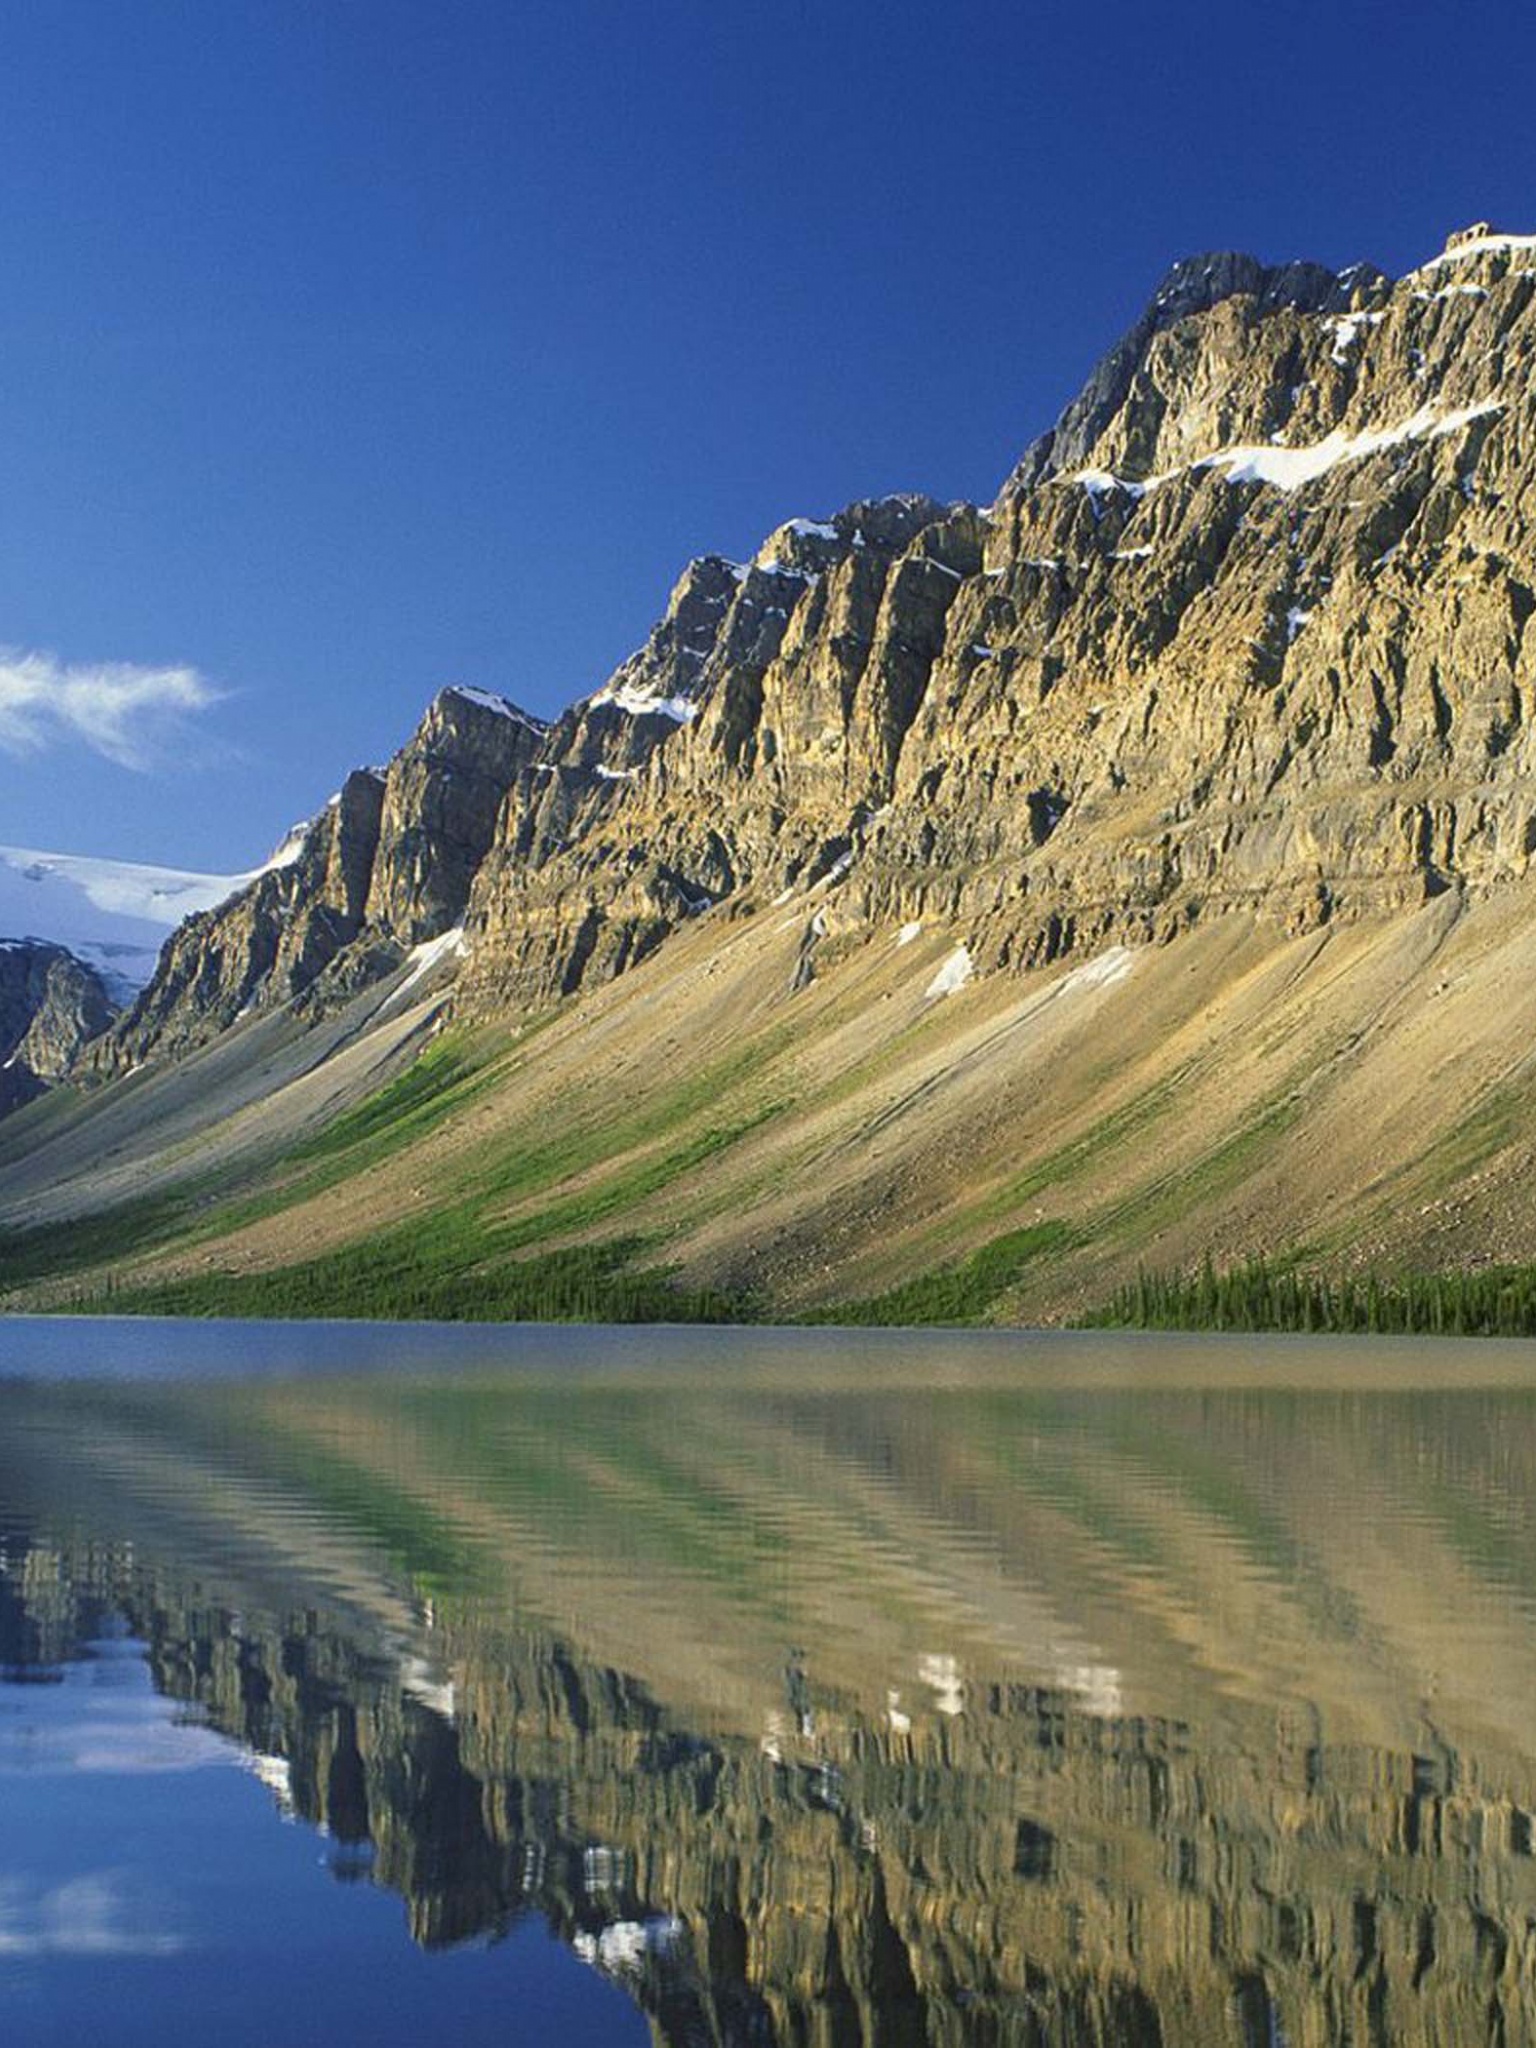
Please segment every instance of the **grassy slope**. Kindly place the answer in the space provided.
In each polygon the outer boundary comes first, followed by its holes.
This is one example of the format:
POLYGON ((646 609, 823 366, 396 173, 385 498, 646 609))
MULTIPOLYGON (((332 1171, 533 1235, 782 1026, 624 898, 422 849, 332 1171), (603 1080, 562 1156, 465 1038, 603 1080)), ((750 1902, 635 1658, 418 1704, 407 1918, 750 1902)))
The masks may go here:
MULTIPOLYGON (((691 931, 636 973, 525 1029, 450 1030, 404 1071, 276 1152, 231 1162, 181 1138, 171 1163, 143 1136, 146 1196, 35 1231, 0 1192, 0 1292, 7 1305, 237 1313, 640 1319, 771 1315, 875 1323, 1075 1319, 1113 1305, 1122 1320, 1328 1321, 1321 1294, 1232 1283, 1216 1310, 1199 1274, 1275 1253, 1290 1272, 1327 1273, 1340 1321, 1413 1328, 1440 1310, 1396 1308, 1405 1275, 1536 1260, 1536 1223, 1522 1192, 1536 1134, 1536 1078, 1523 1049, 1536 1041, 1536 941, 1498 900, 1466 913, 1442 902, 1392 923, 1294 939, 1237 918, 1133 956, 1119 981, 1068 969, 1024 978, 990 977, 944 1001, 923 992, 955 935, 936 930, 908 949, 878 933, 800 995, 788 993, 804 919, 771 914, 691 931)), ((1511 1327, 1536 1294, 1507 1276, 1492 1286, 1501 1309, 1457 1308, 1467 1326, 1511 1327)), ((44 1127, 29 1143, 46 1164, 44 1127)))

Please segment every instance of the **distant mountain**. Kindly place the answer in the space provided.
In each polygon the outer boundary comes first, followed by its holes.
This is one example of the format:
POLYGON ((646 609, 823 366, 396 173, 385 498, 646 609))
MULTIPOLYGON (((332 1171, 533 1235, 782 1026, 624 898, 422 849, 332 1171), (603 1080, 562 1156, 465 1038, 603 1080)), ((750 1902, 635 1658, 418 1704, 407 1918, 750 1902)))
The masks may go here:
MULTIPOLYGON (((0 1114, 18 1106, 66 1076, 155 974, 162 945, 186 917, 227 900, 252 882, 252 873, 224 876, 33 849, 0 847, 0 1114)), ((291 833, 260 872, 284 865, 298 850, 291 833)))

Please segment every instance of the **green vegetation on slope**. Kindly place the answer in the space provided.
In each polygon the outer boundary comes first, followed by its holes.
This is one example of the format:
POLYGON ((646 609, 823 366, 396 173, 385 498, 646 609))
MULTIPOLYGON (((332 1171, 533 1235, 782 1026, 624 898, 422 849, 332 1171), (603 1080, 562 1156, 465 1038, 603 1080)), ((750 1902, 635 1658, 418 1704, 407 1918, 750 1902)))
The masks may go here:
POLYGON ((54 1279, 138 1254, 171 1242, 186 1230, 191 1214, 191 1199, 185 1190, 173 1194, 144 1197, 94 1215, 19 1231, 0 1231, 0 1295, 30 1282, 54 1279))
POLYGON ((127 1201, 102 1212, 23 1230, 0 1231, 0 1296, 23 1285, 83 1274, 128 1259, 221 1236, 290 1207, 398 1150, 466 1102, 493 1076, 494 1066, 470 1053, 464 1034, 451 1034, 427 1048, 413 1064, 305 1142, 268 1161, 265 1172, 278 1176, 274 1184, 237 1191, 228 1178, 200 1177, 168 1191, 127 1201))
POLYGON ((1047 1254, 1068 1249, 1078 1236, 1065 1222, 1047 1221, 998 1236, 956 1265, 937 1268, 875 1296, 834 1305, 803 1318, 810 1323, 861 1326, 929 1326, 974 1324, 984 1321, 1004 1294, 1019 1283, 1031 1262, 1047 1254))
POLYGON ((715 1290, 680 1291, 658 1265, 630 1270, 647 1241, 637 1233, 516 1261, 514 1253, 590 1230, 619 1212, 634 1209, 781 1113, 780 1103, 748 1105, 737 1119, 685 1130, 739 1084, 754 1078, 755 1061, 744 1054, 697 1072, 670 1088, 664 1098, 615 1121, 594 1110, 528 1142, 484 1144, 459 1161, 456 1196, 363 1240, 279 1268, 241 1273, 216 1266, 163 1280, 121 1281, 113 1265, 144 1252, 180 1251, 256 1222, 366 1170, 424 1135, 481 1091, 502 1065, 455 1033, 429 1048, 413 1065, 268 1168, 300 1171, 265 1188, 219 1197, 206 1183, 87 1218, 0 1236, 0 1293, 32 1282, 79 1278, 63 1306, 82 1311, 208 1315, 611 1321, 741 1320, 746 1305, 715 1290))
POLYGON ((462 1033, 451 1033, 436 1040, 408 1067, 287 1155, 294 1162, 333 1158, 342 1153, 352 1154, 347 1164, 354 1170, 424 1134, 482 1090, 495 1069, 474 1059, 462 1033))

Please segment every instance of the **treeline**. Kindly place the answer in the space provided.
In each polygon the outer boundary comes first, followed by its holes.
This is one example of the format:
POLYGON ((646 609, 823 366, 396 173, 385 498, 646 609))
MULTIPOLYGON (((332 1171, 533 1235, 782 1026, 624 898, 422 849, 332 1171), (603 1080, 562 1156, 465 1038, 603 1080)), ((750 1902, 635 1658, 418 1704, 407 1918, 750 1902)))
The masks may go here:
POLYGON ((1335 1276, 1270 1265, 1261 1256, 1219 1272, 1208 1258, 1197 1272, 1139 1272, 1092 1321, 1099 1326, 1161 1329, 1499 1336, 1536 1336, 1536 1267, 1512 1266, 1398 1276, 1335 1276))
POLYGON ((193 1316, 636 1323, 733 1322, 752 1319, 748 1303, 717 1291, 676 1287, 668 1268, 637 1268, 629 1262, 644 1248, 634 1239, 556 1249, 522 1261, 464 1257, 456 1264, 430 1236, 414 1246, 397 1234, 284 1268, 243 1273, 213 1270, 159 1282, 118 1284, 113 1278, 60 1304, 79 1312, 193 1316))

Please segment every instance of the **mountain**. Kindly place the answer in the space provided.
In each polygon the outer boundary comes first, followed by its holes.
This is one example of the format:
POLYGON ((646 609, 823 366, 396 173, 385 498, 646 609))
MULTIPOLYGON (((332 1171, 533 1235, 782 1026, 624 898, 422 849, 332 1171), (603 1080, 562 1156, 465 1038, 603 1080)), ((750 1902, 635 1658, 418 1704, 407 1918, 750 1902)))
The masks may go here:
MULTIPOLYGON (((1347 1263, 1536 1257, 1519 1189, 1531 1124, 1524 1061, 1529 867, 1536 845, 1527 624, 1536 606, 1536 240, 1474 226, 1406 278, 1219 254, 1182 261, 987 509, 901 496, 779 526, 745 565, 710 556, 688 565, 644 647, 551 727, 480 691, 444 691, 388 769, 355 771, 288 861, 181 926, 135 1005, 82 1056, 91 1076, 162 1071, 261 1023, 297 1086, 302 1031, 398 1028, 422 1000, 455 1025, 443 1102, 403 1131, 399 1186, 431 1186, 436 1141, 539 1148, 519 1122, 536 1096, 550 1173, 523 1170, 580 1238, 597 1224, 577 1197, 602 1157, 629 1162, 596 1209, 697 1278, 785 1306, 870 1296, 1042 1229, 1059 1277, 1037 1293, 1012 1252, 981 1312, 1061 1312, 1151 1253, 1170 1262, 1294 1243, 1347 1263), (718 1122, 676 1108, 695 1075, 718 1122)), ((365 1241, 398 1194, 363 1177, 352 1201, 287 1198, 287 1219, 241 1249, 258 1269, 365 1241)), ((85 1156, 29 1149, 35 1194, 67 1213, 100 1201, 85 1156)), ((303 1142, 353 1098, 337 1079, 267 1130, 303 1142)), ((476 1273, 507 1247, 506 1218, 487 1193, 476 1273)), ((177 1180, 143 1111, 134 1127, 168 1187, 177 1180)), ((189 1071, 163 1091, 189 1117, 189 1071)))
MULTIPOLYGON (((224 902, 254 881, 251 873, 222 876, 87 856, 0 846, 0 1115, 21 1105, 84 1067, 96 1042, 155 975, 163 942, 184 918, 224 902)), ((282 867, 295 852, 291 834, 269 861, 268 868, 282 867)))
POLYGON ((385 769, 356 769, 314 820, 294 828, 275 859, 224 899, 195 913, 176 931, 150 981, 109 1042, 92 1051, 97 1068, 112 1073, 205 1042, 245 1015, 302 997, 313 1005, 396 970, 415 946, 442 939, 464 914, 471 882, 490 845, 507 789, 544 740, 545 725, 491 694, 454 686, 438 694, 411 740, 385 769))

